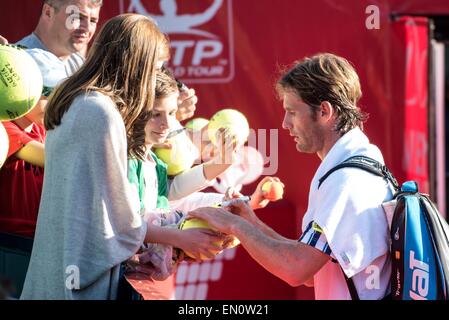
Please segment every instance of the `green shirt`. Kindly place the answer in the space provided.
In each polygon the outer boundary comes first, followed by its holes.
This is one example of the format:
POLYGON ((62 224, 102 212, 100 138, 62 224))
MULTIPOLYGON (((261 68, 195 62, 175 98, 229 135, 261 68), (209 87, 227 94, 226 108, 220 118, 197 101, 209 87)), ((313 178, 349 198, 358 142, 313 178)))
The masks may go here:
MULTIPOLYGON (((150 151, 150 154, 156 164, 155 169, 156 170, 158 191, 157 198, 157 208, 162 209, 169 209, 168 192, 168 184, 167 169, 167 165, 158 158, 154 153, 150 151)), ((144 201, 146 185, 143 167, 143 161, 138 159, 133 158, 128 160, 128 178, 129 182, 136 186, 138 191, 141 209, 145 208, 145 205, 144 201)))

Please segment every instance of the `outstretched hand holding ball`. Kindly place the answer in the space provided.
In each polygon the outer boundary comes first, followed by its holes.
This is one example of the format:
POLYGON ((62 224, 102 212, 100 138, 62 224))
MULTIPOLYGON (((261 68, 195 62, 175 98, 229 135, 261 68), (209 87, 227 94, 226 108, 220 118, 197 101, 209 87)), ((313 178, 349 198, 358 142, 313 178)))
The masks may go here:
POLYGON ((171 145, 171 148, 156 148, 155 153, 157 157, 167 164, 167 174, 170 176, 175 176, 192 167, 194 163, 197 156, 194 150, 194 146, 187 135, 183 132, 176 135, 172 138, 166 141, 171 145))
POLYGON ((276 201, 282 199, 284 190, 284 185, 279 181, 266 181, 262 186, 262 190, 264 193, 264 198, 270 201, 276 201))
MULTIPOLYGON (((195 218, 190 218, 192 219, 187 219, 182 222, 179 226, 179 230, 200 229, 206 232, 210 233, 214 233, 217 231, 209 226, 207 222, 201 219, 195 218)), ((211 244, 216 249, 210 249, 199 254, 199 260, 205 260, 213 258, 215 255, 219 254, 222 250, 223 240, 215 242, 211 244)), ((193 253, 189 251, 184 249, 184 253, 189 257, 193 259, 197 259, 193 253)), ((197 251, 200 248, 196 248, 197 251)))
MULTIPOLYGON (((250 215, 244 218, 251 220, 253 212, 251 211, 258 209, 266 207, 270 201, 276 201, 282 199, 283 195, 284 185, 279 178, 267 176, 260 181, 252 195, 251 195, 249 203, 248 203, 252 210, 250 210, 249 214, 250 215)), ((242 197, 242 194, 238 192, 233 188, 229 188, 225 194, 225 200, 242 197)), ((236 214, 240 215, 237 210, 236 214)))
POLYGON ((221 129, 227 129, 228 134, 235 136, 238 145, 241 146, 246 142, 250 133, 249 125, 247 120, 245 116, 241 112, 234 109, 223 109, 214 114, 210 120, 208 124, 208 133, 210 141, 217 147, 220 143, 217 139, 217 131, 221 129))
POLYGON ((270 201, 276 201, 283 198, 283 193, 284 185, 279 178, 275 177, 264 177, 259 183, 251 197, 251 206, 253 209, 257 209, 266 207, 270 201))

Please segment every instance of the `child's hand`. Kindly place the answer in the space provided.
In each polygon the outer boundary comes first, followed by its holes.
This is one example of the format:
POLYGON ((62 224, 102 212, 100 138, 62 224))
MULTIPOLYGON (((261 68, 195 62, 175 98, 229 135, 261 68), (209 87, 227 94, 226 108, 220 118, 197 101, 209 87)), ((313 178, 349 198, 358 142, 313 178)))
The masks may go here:
POLYGON ((194 257, 195 261, 199 262, 206 258, 210 259, 215 257, 215 255, 223 249, 221 243, 225 240, 225 236, 219 234, 213 231, 199 228, 193 228, 191 229, 181 230, 182 233, 177 247, 181 249, 185 252, 187 252, 194 257))
POLYGON ((252 193, 250 204, 252 209, 256 209, 263 208, 267 206, 269 202, 269 200, 265 198, 266 192, 262 190, 262 187, 265 182, 270 181, 275 181, 281 183, 284 188, 283 184, 278 177, 264 177, 258 184, 253 194, 252 193))
POLYGON ((217 132, 217 137, 216 141, 217 141, 219 145, 215 147, 215 152, 214 156, 217 163, 222 164, 232 164, 234 160, 236 152, 238 148, 236 135, 231 133, 229 129, 220 128, 217 132))
POLYGON ((223 198, 223 202, 231 200, 235 198, 238 198, 243 196, 240 192, 236 191, 233 187, 229 187, 226 191, 224 196, 223 198))
POLYGON ((184 262, 182 261, 189 263, 195 263, 198 261, 195 259, 190 257, 182 250, 178 248, 179 252, 179 253, 177 257, 177 262, 184 262))
POLYGON ((217 130, 216 138, 218 146, 214 146, 214 152, 213 157, 211 160, 204 164, 204 177, 210 181, 216 178, 222 174, 226 170, 231 166, 235 159, 237 146, 236 139, 235 135, 230 134, 229 129, 222 129, 217 130))

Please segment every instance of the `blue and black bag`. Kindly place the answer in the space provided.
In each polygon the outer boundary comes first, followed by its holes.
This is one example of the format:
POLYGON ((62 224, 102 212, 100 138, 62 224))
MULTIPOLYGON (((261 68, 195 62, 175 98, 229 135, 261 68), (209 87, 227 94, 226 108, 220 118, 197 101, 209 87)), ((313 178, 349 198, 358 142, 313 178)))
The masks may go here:
MULTIPOLYGON (((416 181, 404 182, 400 188, 396 180, 386 166, 370 158, 363 156, 355 156, 344 161, 327 172, 319 181, 319 187, 331 173, 342 168, 358 168, 375 174, 389 181, 395 192, 393 200, 382 204, 390 226, 390 254, 392 263, 391 284, 391 299, 396 300, 449 300, 449 225, 440 214, 428 195, 420 193, 416 181)), ((359 298, 353 281, 345 276, 352 299, 357 301, 359 298)))

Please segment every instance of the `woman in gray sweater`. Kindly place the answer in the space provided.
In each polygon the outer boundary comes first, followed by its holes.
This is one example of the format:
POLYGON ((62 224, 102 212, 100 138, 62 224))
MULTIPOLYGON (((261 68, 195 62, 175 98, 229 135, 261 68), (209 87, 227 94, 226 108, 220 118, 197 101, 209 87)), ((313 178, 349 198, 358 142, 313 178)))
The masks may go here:
POLYGON ((149 18, 135 14, 125 14, 113 18, 105 24, 95 40, 84 65, 55 91, 50 99, 45 116, 45 126, 47 131, 44 184, 32 254, 21 299, 117 299, 122 262, 131 257, 148 237, 147 224, 140 216, 138 196, 131 189, 127 179, 127 148, 144 148, 144 142, 137 138, 143 136, 143 130, 154 101, 155 72, 168 57, 168 43, 166 38, 149 18))

